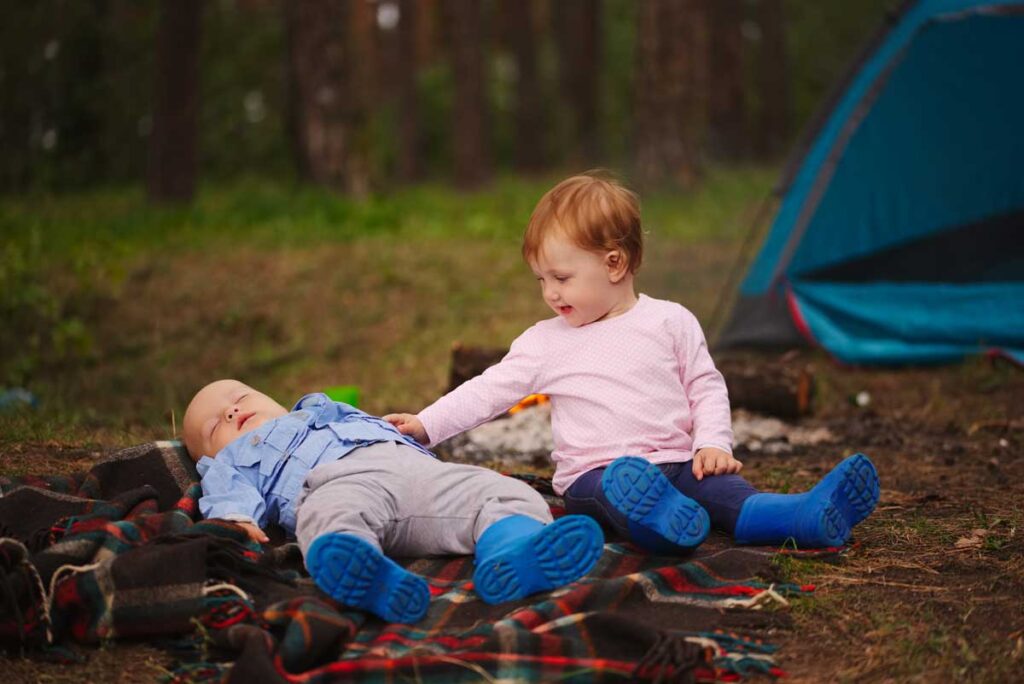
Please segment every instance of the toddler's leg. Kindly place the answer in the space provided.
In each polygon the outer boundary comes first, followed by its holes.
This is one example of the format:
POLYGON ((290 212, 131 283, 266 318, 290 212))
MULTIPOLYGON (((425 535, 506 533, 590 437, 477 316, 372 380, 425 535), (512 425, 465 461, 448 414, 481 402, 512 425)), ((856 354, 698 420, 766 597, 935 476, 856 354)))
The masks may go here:
POLYGON ((829 473, 811 491, 800 494, 755 494, 744 501, 735 529, 736 542, 758 544, 780 544, 792 538, 800 548, 813 548, 839 546, 848 540, 852 529, 872 512, 878 501, 880 492, 877 471, 868 456, 857 454, 844 460, 829 473))
POLYGON ((737 474, 707 475, 700 481, 693 476, 692 461, 666 464, 658 467, 680 492, 694 500, 708 512, 711 524, 715 528, 734 534, 738 517, 746 500, 759 492, 756 488, 741 476, 737 474))
POLYGON ((678 491, 657 466, 642 458, 624 455, 606 468, 590 471, 576 480, 566 493, 565 499, 569 512, 585 512, 605 522, 642 548, 651 552, 676 554, 688 552, 705 540, 710 528, 708 514, 697 502, 678 491))

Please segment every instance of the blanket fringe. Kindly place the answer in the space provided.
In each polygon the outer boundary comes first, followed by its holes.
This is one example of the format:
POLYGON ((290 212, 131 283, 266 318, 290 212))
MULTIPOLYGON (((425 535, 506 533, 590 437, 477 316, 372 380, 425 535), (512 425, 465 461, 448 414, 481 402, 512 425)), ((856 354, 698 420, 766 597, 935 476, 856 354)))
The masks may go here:
POLYGON ((203 592, 204 596, 208 596, 218 591, 225 590, 235 594, 247 602, 252 602, 253 600, 244 590, 234 584, 226 583, 219 583, 208 585, 203 587, 203 592))
POLYGON ((723 602, 730 607, 741 607, 759 610, 766 606, 775 605, 786 607, 790 605, 787 599, 774 590, 775 585, 771 584, 770 586, 753 596, 745 599, 731 598, 723 602))
MULTIPOLYGON (((41 615, 41 620, 45 627, 45 632, 47 644, 53 644, 52 622, 51 618, 50 599, 38 570, 33 563, 29 560, 30 554, 27 546, 19 540, 12 537, 1 537, 0 541, 12 543, 21 551, 22 557, 19 564, 24 567, 39 595, 41 615)), ((20 614, 17 604, 17 598, 11 594, 12 608, 20 614)))

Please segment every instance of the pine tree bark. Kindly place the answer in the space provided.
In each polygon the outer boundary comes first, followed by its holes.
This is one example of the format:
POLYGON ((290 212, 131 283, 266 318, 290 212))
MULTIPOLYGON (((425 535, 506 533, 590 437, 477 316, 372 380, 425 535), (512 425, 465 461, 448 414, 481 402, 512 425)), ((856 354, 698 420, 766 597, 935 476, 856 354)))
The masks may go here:
POLYGON ((545 162, 545 119, 537 59, 537 35, 534 18, 534 3, 530 0, 505 0, 505 11, 509 39, 516 65, 516 100, 514 113, 515 127, 515 162, 518 169, 525 172, 534 172, 542 168, 545 162))
POLYGON ((646 0, 637 6, 638 17, 635 72, 634 115, 634 171, 637 184, 646 188, 662 185, 690 188, 695 184, 700 174, 699 142, 704 83, 704 55, 706 36, 699 0, 646 0))
POLYGON ((399 5, 398 45, 399 55, 397 70, 399 77, 399 116, 397 173, 400 180, 407 183, 417 180, 421 177, 419 100, 417 92, 417 79, 419 63, 417 46, 418 4, 417 0, 400 0, 399 5))
POLYGON ((602 0, 556 0, 552 7, 552 14, 562 90, 567 99, 572 113, 573 131, 573 146, 570 152, 571 162, 578 165, 592 165, 602 158, 603 150, 599 128, 599 101, 600 95, 599 78, 603 56, 602 43, 602 0))
POLYGON ((730 160, 742 157, 746 152, 746 117, 743 69, 743 49, 742 24, 744 16, 742 0, 707 0, 709 44, 708 85, 708 141, 710 154, 716 158, 730 160))
POLYGON ((198 173, 198 122, 200 101, 199 86, 199 64, 203 0, 162 0, 157 33, 156 75, 153 120, 149 149, 147 188, 150 202, 188 202, 194 197, 198 173))
POLYGON ((757 19, 761 32, 761 47, 758 62, 758 82, 761 104, 758 123, 757 150, 760 156, 771 159, 783 153, 787 147, 791 122, 790 89, 783 0, 757 0, 757 19))
POLYGON ((368 117, 368 100, 367 85, 351 30, 356 0, 289 0, 285 5, 288 46, 289 108, 289 126, 296 163, 300 176, 315 183, 357 196, 366 196, 370 189, 371 171, 364 133, 368 117))
POLYGON ((487 136, 487 105, 484 85, 485 73, 482 8, 480 0, 443 0, 443 10, 450 40, 449 48, 455 87, 452 122, 454 175, 456 184, 463 189, 475 188, 485 183, 491 176, 490 151, 487 136))

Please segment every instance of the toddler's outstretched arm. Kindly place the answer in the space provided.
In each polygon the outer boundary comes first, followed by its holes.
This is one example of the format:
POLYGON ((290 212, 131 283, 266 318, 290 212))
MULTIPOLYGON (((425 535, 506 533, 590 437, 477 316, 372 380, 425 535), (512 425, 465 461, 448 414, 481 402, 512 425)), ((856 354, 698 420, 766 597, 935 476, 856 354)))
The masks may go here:
POLYGON ((398 413, 394 414, 387 414, 381 418, 393 425, 401 434, 411 436, 419 443, 425 445, 429 444, 429 437, 421 421, 416 415, 405 413, 398 413))
POLYGON ((424 445, 431 446, 476 426, 507 410, 527 395, 544 390, 534 384, 544 346, 542 341, 538 342, 531 328, 513 342, 507 355, 497 364, 459 386, 417 414, 396 413, 386 415, 382 418, 395 426, 401 433, 411 436, 424 445))

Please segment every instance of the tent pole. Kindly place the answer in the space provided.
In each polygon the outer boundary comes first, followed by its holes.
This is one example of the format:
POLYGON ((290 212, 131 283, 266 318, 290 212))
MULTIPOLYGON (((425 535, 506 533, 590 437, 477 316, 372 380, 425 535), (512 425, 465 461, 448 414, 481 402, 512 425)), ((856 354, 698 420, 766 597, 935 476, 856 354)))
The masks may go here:
POLYGON ((776 192, 768 192, 761 200, 731 268, 726 282, 720 292, 713 310, 707 330, 713 336, 713 340, 709 346, 714 346, 720 335, 723 315, 726 307, 733 299, 740 275, 749 264, 749 253, 752 246, 761 236, 766 215, 773 202, 776 192))

